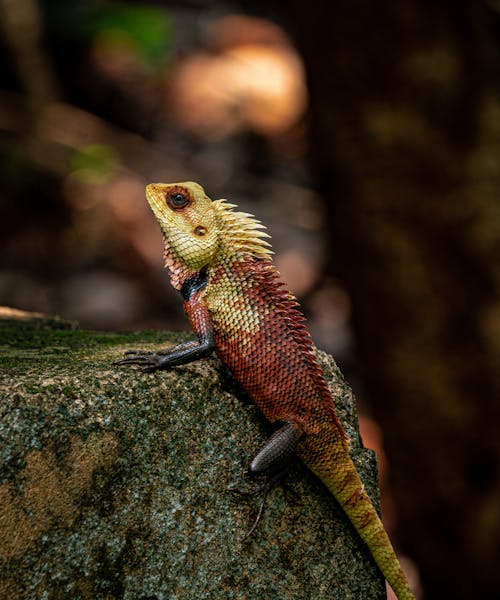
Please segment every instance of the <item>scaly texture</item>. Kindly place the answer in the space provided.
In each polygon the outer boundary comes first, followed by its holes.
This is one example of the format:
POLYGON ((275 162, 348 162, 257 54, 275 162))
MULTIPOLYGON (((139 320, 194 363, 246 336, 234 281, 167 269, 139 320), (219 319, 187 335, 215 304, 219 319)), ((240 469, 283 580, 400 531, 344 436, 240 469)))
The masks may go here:
MULTIPOLYGON (((400 600, 409 600, 414 598, 383 526, 366 492, 349 454, 348 440, 336 416, 334 404, 316 357, 314 347, 295 298, 281 286, 278 273, 271 260, 271 251, 261 224, 250 215, 234 211, 234 206, 223 200, 211 201, 198 184, 190 182, 174 184, 152 184, 147 187, 147 198, 164 234, 166 265, 170 271, 173 285, 183 293, 188 317, 200 340, 212 339, 216 352, 270 422, 293 422, 304 434, 299 443, 297 453, 300 458, 326 485, 343 508, 371 552, 377 564, 400 600)), ((134 364, 133 358, 121 362, 134 364)))

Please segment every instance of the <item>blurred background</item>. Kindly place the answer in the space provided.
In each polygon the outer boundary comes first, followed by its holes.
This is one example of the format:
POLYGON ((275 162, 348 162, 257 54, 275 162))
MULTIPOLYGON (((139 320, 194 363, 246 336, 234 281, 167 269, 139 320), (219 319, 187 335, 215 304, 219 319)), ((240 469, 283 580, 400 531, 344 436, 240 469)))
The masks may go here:
POLYGON ((301 302, 317 345, 333 354, 358 394, 364 443, 380 452, 384 519, 420 598, 500 598, 500 433, 499 429, 500 309, 500 4, 497 0, 371 1, 363 0, 264 2, 253 1, 115 2, 108 0, 0 0, 0 210, 0 304, 79 320, 81 327, 99 329, 188 328, 180 300, 163 268, 161 235, 143 196, 146 182, 199 181, 212 198, 226 197, 268 225, 282 276, 301 302))

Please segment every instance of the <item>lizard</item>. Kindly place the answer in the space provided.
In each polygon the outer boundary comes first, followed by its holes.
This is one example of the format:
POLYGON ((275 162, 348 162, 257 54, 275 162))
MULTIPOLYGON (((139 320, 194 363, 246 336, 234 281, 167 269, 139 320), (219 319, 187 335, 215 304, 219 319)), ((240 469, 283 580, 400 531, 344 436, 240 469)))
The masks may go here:
POLYGON ((349 453, 348 438, 337 417, 333 399, 315 353, 315 348, 296 298, 286 289, 272 260, 272 251, 264 225, 252 215, 234 210, 238 207, 223 199, 212 201, 199 184, 192 182, 147 184, 146 197, 162 231, 165 247, 164 255, 172 285, 181 292, 186 313, 197 339, 157 352, 128 351, 115 365, 138 365, 148 371, 166 369, 205 357, 214 351, 255 403, 267 420, 280 426, 251 461, 249 474, 268 476, 268 481, 276 480, 295 454, 320 478, 338 502, 369 549, 374 560, 399 600, 415 600, 385 529, 366 491, 349 453))

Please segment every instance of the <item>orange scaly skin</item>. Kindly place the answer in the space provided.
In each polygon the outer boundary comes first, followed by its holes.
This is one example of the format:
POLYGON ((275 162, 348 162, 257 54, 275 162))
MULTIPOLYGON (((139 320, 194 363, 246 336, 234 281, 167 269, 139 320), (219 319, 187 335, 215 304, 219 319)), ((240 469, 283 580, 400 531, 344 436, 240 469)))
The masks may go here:
MULTIPOLYGON (((233 211, 234 206, 222 200, 212 202, 197 183, 186 182, 177 184, 152 184, 147 187, 147 198, 160 224, 165 240, 166 266, 170 269, 172 284, 183 292, 186 312, 201 344, 209 340, 221 360, 231 371, 270 422, 290 422, 302 433, 296 451, 298 456, 325 484, 340 504, 368 547, 375 561, 400 600, 414 599, 388 537, 350 457, 347 437, 336 416, 333 400, 315 355, 313 343, 305 327, 296 300, 279 282, 279 275, 271 260, 271 252, 260 224, 250 215, 233 211)), ((119 363, 124 364, 141 364, 152 369, 168 367, 155 357, 137 354, 119 363)))

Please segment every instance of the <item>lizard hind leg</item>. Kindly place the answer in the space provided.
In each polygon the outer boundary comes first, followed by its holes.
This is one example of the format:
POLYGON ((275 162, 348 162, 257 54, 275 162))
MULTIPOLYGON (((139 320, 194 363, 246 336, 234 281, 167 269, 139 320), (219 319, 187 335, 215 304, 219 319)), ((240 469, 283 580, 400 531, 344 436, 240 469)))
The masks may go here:
POLYGON ((249 472, 253 475, 266 475, 271 476, 281 471, 287 467, 297 448, 297 444, 303 435, 302 429, 294 422, 286 421, 279 429, 274 432, 266 442, 259 450, 251 462, 249 468, 249 472))
POLYGON ((256 519, 248 532, 243 539, 243 541, 247 540, 253 533, 256 529, 261 519, 263 512, 266 498, 270 490, 274 488, 284 477, 297 448, 297 444, 303 435, 301 428, 296 424, 292 422, 286 422, 276 431, 271 436, 267 441, 259 450, 251 462, 249 468, 248 475, 265 477, 265 482, 255 491, 262 494, 256 519))

